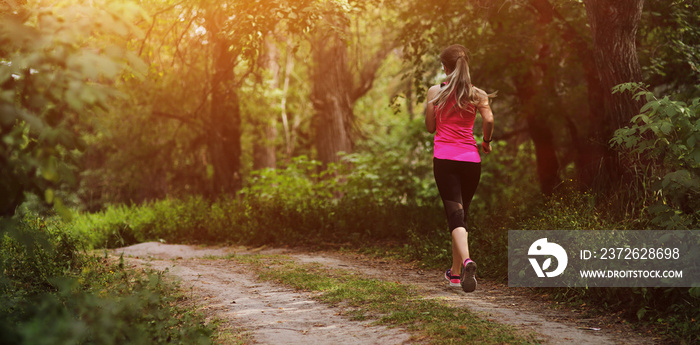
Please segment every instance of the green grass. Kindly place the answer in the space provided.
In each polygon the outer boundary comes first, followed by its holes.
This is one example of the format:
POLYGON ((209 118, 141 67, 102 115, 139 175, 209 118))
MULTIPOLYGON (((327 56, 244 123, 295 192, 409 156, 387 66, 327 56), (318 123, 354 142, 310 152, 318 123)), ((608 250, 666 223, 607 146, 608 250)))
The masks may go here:
POLYGON ((426 341, 433 344, 460 344, 469 343, 492 344, 526 344, 537 343, 533 334, 524 335, 512 327, 482 319, 465 309, 449 306, 445 301, 426 298, 418 293, 414 287, 396 282, 390 282, 363 277, 353 272, 342 270, 330 270, 317 264, 303 264, 293 263, 288 257, 255 255, 253 256, 228 256, 232 260, 253 266, 258 270, 260 279, 274 281, 300 290, 320 292, 315 298, 329 305, 342 307, 344 315, 354 320, 374 320, 374 324, 395 327, 402 327, 410 331, 415 341, 426 341))
POLYGON ((223 324, 225 320, 217 320, 217 325, 216 330, 213 336, 213 344, 222 345, 242 345, 254 343, 254 339, 252 338, 252 334, 244 329, 235 327, 227 327, 223 324))

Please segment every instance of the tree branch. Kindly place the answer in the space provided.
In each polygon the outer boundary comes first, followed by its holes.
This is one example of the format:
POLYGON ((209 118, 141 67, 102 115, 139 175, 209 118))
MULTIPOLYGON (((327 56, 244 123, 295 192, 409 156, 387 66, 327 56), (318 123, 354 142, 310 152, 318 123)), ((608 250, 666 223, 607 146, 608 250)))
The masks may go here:
POLYGON ((372 87, 378 70, 388 53, 393 49, 393 45, 388 45, 378 51, 371 60, 364 65, 360 74, 360 78, 359 85, 358 85, 352 89, 350 96, 351 103, 353 103, 369 91, 372 87))
POLYGON ((152 111, 152 115, 155 116, 165 118, 174 119, 179 121, 196 127, 200 129, 200 130, 204 130, 203 126, 200 124, 187 117, 186 116, 173 114, 160 111, 152 111))
POLYGON ((181 1, 177 3, 158 11, 152 15, 152 23, 145 35, 142 41, 141 47, 140 47, 138 56, 140 57, 142 54, 143 50, 152 30, 154 27, 157 20, 157 16, 170 10, 183 3, 185 1, 181 1))

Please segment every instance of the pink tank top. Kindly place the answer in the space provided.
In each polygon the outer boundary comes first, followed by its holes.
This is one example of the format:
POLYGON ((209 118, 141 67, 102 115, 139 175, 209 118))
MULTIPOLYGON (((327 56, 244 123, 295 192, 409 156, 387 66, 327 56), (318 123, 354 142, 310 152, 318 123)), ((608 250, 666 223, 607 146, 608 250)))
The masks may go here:
POLYGON ((456 98, 453 96, 448 99, 444 105, 435 108, 436 126, 436 133, 434 139, 434 158, 471 162, 481 162, 479 153, 476 141, 473 135, 473 128, 476 115, 476 107, 470 103, 465 110, 456 105, 456 98))

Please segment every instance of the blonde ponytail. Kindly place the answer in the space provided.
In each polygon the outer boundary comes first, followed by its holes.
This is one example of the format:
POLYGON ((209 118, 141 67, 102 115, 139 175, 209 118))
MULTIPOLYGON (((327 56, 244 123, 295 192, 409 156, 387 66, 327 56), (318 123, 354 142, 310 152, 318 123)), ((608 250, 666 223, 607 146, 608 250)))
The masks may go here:
POLYGON ((478 105, 485 98, 493 97, 493 94, 489 95, 478 91, 472 84, 468 65, 466 48, 460 45, 452 45, 444 50, 440 55, 441 60, 446 69, 451 71, 446 80, 447 85, 441 89, 433 100, 429 100, 437 106, 441 106, 445 104, 450 96, 454 95, 457 101, 455 105, 462 109, 467 109, 468 104, 478 105))

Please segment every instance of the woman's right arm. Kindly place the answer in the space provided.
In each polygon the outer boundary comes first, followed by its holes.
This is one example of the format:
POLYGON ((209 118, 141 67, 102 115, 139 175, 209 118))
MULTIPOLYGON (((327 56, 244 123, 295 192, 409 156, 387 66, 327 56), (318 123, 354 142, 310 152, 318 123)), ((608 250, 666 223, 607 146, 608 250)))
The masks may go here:
POLYGON ((439 85, 435 85, 428 90, 426 98, 425 117, 425 124, 426 128, 429 133, 434 133, 436 130, 436 122, 434 109, 435 107, 431 101, 436 97, 437 93, 440 89, 439 85))
POLYGON ((493 114, 488 101, 488 97, 484 97, 481 102, 477 106, 477 108, 482 117, 483 123, 483 136, 482 147, 485 153, 490 153, 492 149, 490 143, 493 138, 494 123, 493 114), (485 141, 489 141, 488 143, 485 141))

